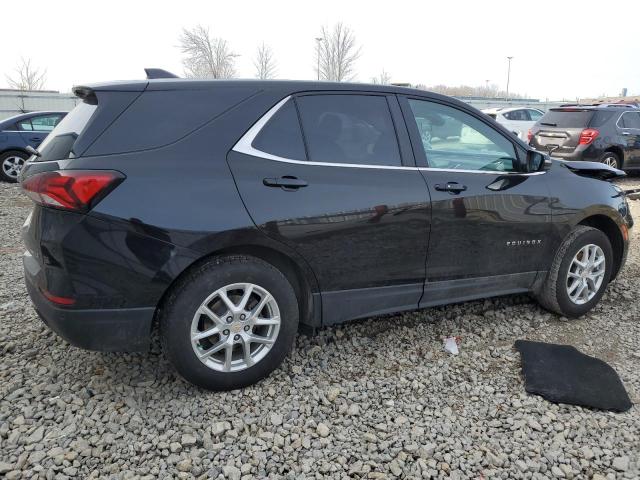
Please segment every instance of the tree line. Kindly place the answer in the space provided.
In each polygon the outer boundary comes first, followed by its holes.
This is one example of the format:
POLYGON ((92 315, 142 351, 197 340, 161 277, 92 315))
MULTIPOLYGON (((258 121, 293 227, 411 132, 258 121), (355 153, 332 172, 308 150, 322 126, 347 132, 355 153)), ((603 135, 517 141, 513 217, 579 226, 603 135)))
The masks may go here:
MULTIPOLYGON (((183 28, 178 40, 185 77, 191 78, 212 79, 229 79, 237 76, 236 60, 239 56, 232 48, 230 43, 225 39, 212 35, 209 27, 198 25, 192 28, 183 28)), ((355 81, 357 72, 356 65, 362 53, 362 47, 358 44, 353 30, 341 22, 331 26, 323 26, 316 40, 314 69, 317 79, 336 82, 355 81)), ((22 58, 13 75, 6 75, 7 82, 11 88, 24 91, 43 89, 46 82, 46 70, 34 66, 30 59, 22 58)), ((415 88, 425 89, 452 96, 506 97, 506 93, 487 81, 485 86, 474 87, 465 85, 454 87, 443 85, 428 86, 421 84, 415 85, 415 88)), ((272 79, 278 77, 278 66, 275 53, 270 46, 263 42, 257 46, 253 55, 254 77, 261 79, 272 79)), ((370 78, 370 82, 376 84, 390 84, 393 76, 383 68, 377 76, 370 78)), ((510 93, 509 98, 523 98, 522 95, 510 93)))

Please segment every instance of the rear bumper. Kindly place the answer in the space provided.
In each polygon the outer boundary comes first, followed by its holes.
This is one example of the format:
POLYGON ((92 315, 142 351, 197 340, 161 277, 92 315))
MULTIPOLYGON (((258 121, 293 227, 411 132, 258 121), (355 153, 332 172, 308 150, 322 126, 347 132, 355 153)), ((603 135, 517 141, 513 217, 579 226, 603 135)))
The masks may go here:
POLYGON ((49 328, 71 344, 84 349, 102 351, 148 351, 152 321, 155 308, 87 309, 74 309, 70 307, 57 307, 47 300, 41 292, 34 284, 29 273, 29 256, 24 256, 25 279, 28 292, 36 310, 43 321, 49 328))

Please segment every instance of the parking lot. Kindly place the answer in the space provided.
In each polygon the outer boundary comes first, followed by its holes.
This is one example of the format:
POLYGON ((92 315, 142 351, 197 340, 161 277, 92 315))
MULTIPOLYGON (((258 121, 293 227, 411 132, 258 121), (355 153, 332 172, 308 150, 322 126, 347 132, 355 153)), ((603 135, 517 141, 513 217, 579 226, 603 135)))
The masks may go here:
MULTIPOLYGON (((637 478, 640 474, 640 411, 637 406, 622 415, 553 404, 524 392, 518 353, 511 347, 517 338, 572 345, 609 363, 618 371, 634 403, 640 402, 640 301, 640 228, 635 228, 627 266, 591 314, 572 322, 546 312, 525 296, 504 297, 365 320, 322 330, 314 338, 300 336, 285 365, 264 381, 245 390, 222 393, 204 392, 177 378, 156 344, 148 354, 103 354, 70 347, 41 323, 30 304, 22 279, 20 227, 32 205, 16 185, 0 183, 1 286, 0 291, 0 477, 13 478, 246 478, 267 477, 280 478, 329 477, 386 478, 402 475, 407 478, 637 478), (460 335, 460 356, 451 356, 442 350, 442 337, 460 335)), ((640 176, 619 181, 624 188, 640 188, 640 176)), ((640 219, 640 200, 630 201, 634 216, 640 219)))

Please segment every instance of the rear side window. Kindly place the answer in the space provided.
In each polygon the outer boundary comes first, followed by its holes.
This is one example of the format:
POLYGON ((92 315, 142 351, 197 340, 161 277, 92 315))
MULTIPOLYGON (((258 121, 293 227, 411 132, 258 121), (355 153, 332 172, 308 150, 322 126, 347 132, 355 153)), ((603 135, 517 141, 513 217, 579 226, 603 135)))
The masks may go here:
POLYGON ((594 112, 593 110, 565 109, 551 109, 541 118, 539 122, 541 126, 546 126, 566 128, 584 128, 588 126, 594 112))
POLYGON ((540 119, 543 115, 544 114, 536 110, 530 110, 532 109, 528 110, 529 116, 532 121, 536 121, 540 119))
POLYGON ((401 162, 396 134, 387 101, 384 96, 364 95, 336 95, 301 96, 297 99, 309 156, 309 160, 319 162, 342 163, 368 165, 384 165, 399 166, 401 162))
POLYGON ((508 119, 514 121, 529 121, 529 116, 526 110, 516 110, 504 113, 504 116, 508 119))
POLYGON ((619 122, 619 126, 623 128, 635 129, 640 130, 640 113, 634 112, 625 112, 621 117, 619 122))
POLYGON ((252 144, 253 147, 261 151, 281 157, 299 160, 306 160, 305 149, 297 113, 294 101, 290 100, 277 111, 256 137, 252 144))
POLYGON ((38 161, 53 160, 59 160, 74 157, 75 153, 73 149, 76 139, 80 136, 96 110, 97 106, 82 102, 78 105, 58 123, 54 130, 49 134, 39 147, 39 150, 42 155, 38 157, 38 161))

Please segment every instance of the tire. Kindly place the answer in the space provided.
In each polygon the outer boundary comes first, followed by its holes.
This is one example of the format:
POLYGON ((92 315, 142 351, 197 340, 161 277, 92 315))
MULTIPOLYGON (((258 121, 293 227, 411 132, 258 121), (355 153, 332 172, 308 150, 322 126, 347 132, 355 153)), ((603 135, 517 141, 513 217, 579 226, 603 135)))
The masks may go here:
POLYGON ((621 160, 617 154, 613 152, 607 151, 602 154, 599 160, 600 162, 608 165, 618 169, 622 169, 622 164, 621 160))
POLYGON ((160 312, 160 334, 165 355, 184 379, 205 389, 218 391, 242 388, 255 383, 267 376, 281 364, 293 345, 297 330, 299 313, 298 303, 294 290, 285 276, 272 265, 254 257, 235 255, 215 258, 192 271, 174 287, 160 312), (223 300, 222 291, 238 311, 232 312, 231 307, 223 300), (251 292, 244 309, 240 309, 247 291, 251 292), (193 339, 197 335, 206 335, 213 330, 217 332, 200 339, 193 339), (262 301, 266 301, 264 307, 257 311, 262 301), (230 349, 232 356, 228 359, 227 354, 230 349))
MULTIPOLYGON (((546 309, 570 318, 576 318, 590 311, 598 302, 602 296, 610 280, 613 264, 613 252, 608 237, 601 231, 592 227, 578 226, 567 236, 556 253, 548 274, 536 296, 539 303, 546 309), (579 304, 572 300, 569 291, 573 286, 573 282, 577 281, 588 284, 590 290, 595 290, 585 277, 581 281, 574 270, 575 266, 574 260, 578 258, 578 252, 583 251, 582 256, 579 260, 585 261, 585 248, 591 248, 590 252, 599 250, 604 258, 605 266, 601 281, 592 297, 586 292, 585 297, 579 299, 579 304), (571 279, 569 272, 572 268, 571 279), (587 246, 594 246, 598 248, 592 248, 587 246)), ((572 295, 576 294, 581 287, 579 284, 576 289, 572 291, 572 295)))
POLYGON ((6 182, 17 183, 20 170, 25 161, 30 157, 27 153, 20 151, 13 150, 11 151, 7 151, 0 154, 0 178, 6 182))

